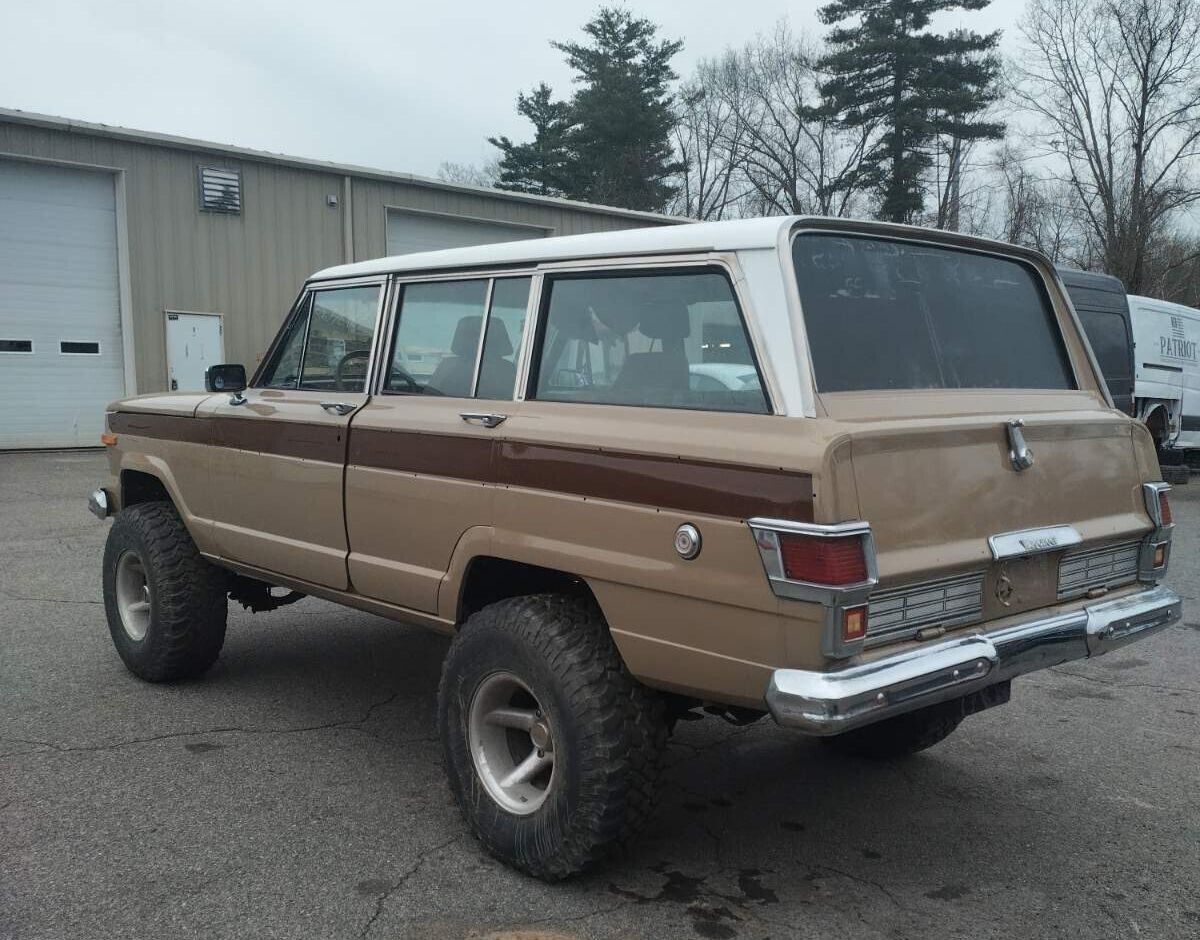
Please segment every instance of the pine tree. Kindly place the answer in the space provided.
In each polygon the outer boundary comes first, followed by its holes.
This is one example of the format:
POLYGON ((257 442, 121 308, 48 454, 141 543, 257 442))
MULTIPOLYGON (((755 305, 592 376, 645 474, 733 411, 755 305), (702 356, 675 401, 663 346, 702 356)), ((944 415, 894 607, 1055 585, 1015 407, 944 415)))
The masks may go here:
POLYGON ((571 110, 568 102, 552 101, 552 89, 542 82, 528 95, 518 95, 517 111, 534 125, 534 139, 531 143, 515 144, 506 136, 488 138, 488 142, 502 151, 496 188, 552 196, 563 196, 573 187, 568 180, 570 157, 568 140, 572 125, 571 110))
POLYGON ((569 102, 553 102, 549 88, 542 83, 531 95, 518 97, 518 110, 534 124, 535 136, 531 143, 515 144, 505 136, 488 140, 502 151, 500 187, 649 211, 664 210, 674 191, 668 179, 680 170, 669 138, 675 124, 669 84, 677 78, 669 61, 683 47, 680 41, 656 41, 657 26, 620 9, 603 8, 583 29, 590 42, 551 43, 564 54, 579 87, 569 102))
POLYGON ((580 86, 571 103, 575 123, 571 144, 577 185, 572 195, 591 202, 652 211, 664 210, 674 190, 666 180, 680 170, 669 137, 676 123, 668 84, 678 78, 669 62, 683 47, 682 41, 655 41, 657 27, 648 19, 636 18, 623 9, 604 8, 583 28, 592 43, 553 43, 577 73, 580 86))
POLYGON ((928 30, 932 16, 943 11, 984 9, 991 0, 835 0, 818 11, 823 23, 834 26, 827 38, 830 50, 820 63, 831 77, 821 86, 826 110, 849 128, 878 124, 884 130, 865 160, 866 180, 879 191, 881 219, 909 223, 921 212, 924 202, 922 175, 930 165, 929 146, 939 134, 960 142, 1001 137, 1003 125, 981 119, 983 111, 996 99, 999 62, 995 52, 1000 32, 983 35, 962 29, 943 35, 928 30))

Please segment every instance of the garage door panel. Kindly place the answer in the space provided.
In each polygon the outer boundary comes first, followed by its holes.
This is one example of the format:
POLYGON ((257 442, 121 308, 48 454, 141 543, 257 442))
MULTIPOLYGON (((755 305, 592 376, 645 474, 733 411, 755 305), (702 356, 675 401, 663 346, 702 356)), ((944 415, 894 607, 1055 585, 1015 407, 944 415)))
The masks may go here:
POLYGON ((94 446, 102 429, 105 406, 125 393, 119 298, 114 177, 107 173, 0 160, 0 338, 32 341, 33 354, 0 353, 0 396, 23 407, 9 410, 0 426, 0 448, 52 446, 94 446), (60 343, 98 343, 98 353, 63 354, 60 343))
POLYGON ((422 213, 396 209, 387 209, 387 254, 392 255, 545 237, 549 233, 546 229, 496 222, 422 213))

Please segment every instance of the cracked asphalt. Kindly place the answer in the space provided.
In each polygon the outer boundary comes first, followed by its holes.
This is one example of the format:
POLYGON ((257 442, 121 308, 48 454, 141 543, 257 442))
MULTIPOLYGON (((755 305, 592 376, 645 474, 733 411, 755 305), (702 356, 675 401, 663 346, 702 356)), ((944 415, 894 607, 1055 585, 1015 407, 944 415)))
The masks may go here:
POLYGON ((103 476, 102 454, 75 452, 0 457, 0 938, 489 938, 495 940, 798 938, 1193 937, 1200 935, 1200 540, 1200 481, 1174 490, 1178 527, 1170 583, 1190 600, 1183 624, 1118 654, 1017 680, 1012 704, 972 717, 945 743, 905 763, 883 766, 832 757, 814 744, 762 722, 738 730, 713 719, 682 725, 671 742, 662 806, 635 850, 588 877, 553 887, 529 880, 489 860, 465 832, 443 782, 434 726, 434 695, 445 639, 312 599, 266 615, 234 610, 222 659, 203 680, 168 686, 142 684, 126 672, 111 647, 100 602, 99 562, 108 526, 87 515, 83 497, 103 476))

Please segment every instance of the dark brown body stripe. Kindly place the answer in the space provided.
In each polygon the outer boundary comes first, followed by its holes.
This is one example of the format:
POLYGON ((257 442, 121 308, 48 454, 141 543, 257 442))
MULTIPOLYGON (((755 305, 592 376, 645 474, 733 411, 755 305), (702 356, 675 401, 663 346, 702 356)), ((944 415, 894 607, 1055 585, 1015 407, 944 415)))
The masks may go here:
POLYGON ((108 415, 108 426, 110 431, 116 434, 126 434, 144 437, 189 443, 212 444, 210 419, 170 415, 164 415, 130 412, 115 412, 108 415))
POLYGON ((483 482, 495 482, 492 462, 494 442, 491 438, 447 435, 362 428, 352 428, 348 463, 353 466, 439 476, 483 482))
POLYGON ((333 463, 342 463, 345 458, 345 442, 346 428, 342 426, 258 418, 193 417, 117 412, 109 415, 109 428, 114 433, 240 449, 282 456, 298 457, 333 463))
POLYGON ((806 474, 676 458, 507 441, 497 442, 496 476, 499 483, 704 514, 742 518, 766 516, 804 521, 812 520, 812 478, 806 474))
MULTIPOLYGON (((350 430, 349 465, 513 486, 710 515, 740 518, 763 516, 809 521, 813 518, 812 480, 808 474, 695 460, 465 436, 361 428, 350 430)), ((340 463, 345 453, 344 427, 250 418, 194 418, 117 412, 109 417, 112 432, 340 463)))

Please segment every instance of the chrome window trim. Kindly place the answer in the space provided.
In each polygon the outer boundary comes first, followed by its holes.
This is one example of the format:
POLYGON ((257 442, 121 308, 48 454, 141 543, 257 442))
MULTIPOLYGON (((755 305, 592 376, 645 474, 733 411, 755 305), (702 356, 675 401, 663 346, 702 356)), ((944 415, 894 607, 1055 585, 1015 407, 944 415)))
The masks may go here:
POLYGON ((537 334, 538 315, 541 305, 544 277, 543 273, 534 273, 531 278, 530 288, 517 365, 517 371, 514 393, 514 401, 521 402, 526 401, 526 393, 531 365, 533 344, 537 334))
MULTIPOLYGON (((647 274, 659 271, 669 273, 681 268, 719 268, 726 278, 751 351, 765 401, 768 416, 781 416, 787 414, 781 403, 786 399, 780 394, 761 332, 756 329, 756 314, 744 287, 745 279, 733 253, 709 251, 703 254, 678 254, 615 256, 610 258, 559 260, 539 264, 537 269, 540 279, 532 318, 527 316, 527 324, 534 330, 529 335, 529 355, 518 391, 518 401, 543 401, 529 394, 533 376, 533 363, 539 359, 542 321, 547 312, 547 275, 566 274, 571 276, 617 271, 646 269, 647 274)), ((747 412, 724 412, 711 409, 667 409, 706 413, 743 414, 747 412)), ((646 407, 657 408, 662 406, 613 403, 594 403, 614 407, 646 407)), ((588 402, 554 401, 547 404, 570 406, 593 404, 588 402)))
POLYGON ((491 309, 495 290, 496 278, 492 278, 488 280, 485 293, 483 314, 481 318, 481 328, 475 351, 475 359, 469 397, 474 400, 477 396, 478 386, 482 365, 482 355, 491 315, 491 309))
MULTIPOLYGON (((410 277, 397 275, 390 278, 391 295, 388 301, 386 321, 382 325, 383 331, 377 375, 371 387, 374 394, 382 396, 423 397, 414 393, 385 389, 386 367, 392 360, 398 322, 401 312, 404 289, 407 285, 439 282, 486 281, 483 322, 477 348, 470 396, 455 398, 462 401, 475 401, 482 364, 481 356, 491 313, 491 307, 496 280, 530 279, 530 304, 533 300, 537 277, 530 269, 514 270, 510 269, 491 273, 484 273, 456 271, 433 277, 417 276, 410 277)), ((516 383, 521 382, 520 359, 525 356, 526 338, 530 319, 528 305, 522 341, 515 366, 517 374, 516 383)), ((522 400, 511 396, 507 401, 522 400)), ((514 393, 520 385, 514 385, 514 393)))
POLYGON ((304 356, 307 350, 308 334, 311 323, 311 301, 314 294, 323 290, 377 285, 381 287, 377 308, 371 348, 372 356, 368 361, 368 369, 363 391, 355 394, 371 394, 371 377, 375 363, 376 343, 382 327, 388 294, 389 278, 385 275, 371 275, 367 276, 305 283, 294 302, 246 387, 250 389, 269 388, 280 391, 297 391, 302 376, 304 356), (263 375, 273 365, 272 361, 284 337, 295 318, 304 314, 300 311, 307 306, 308 310, 304 341, 301 351, 301 374, 297 379, 297 386, 291 389, 262 385, 263 375))

